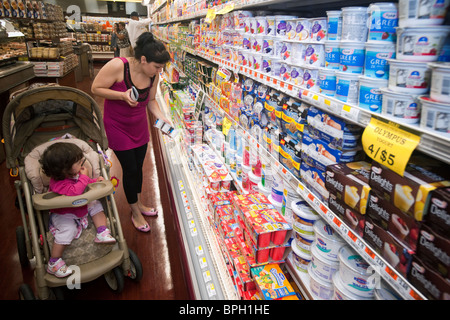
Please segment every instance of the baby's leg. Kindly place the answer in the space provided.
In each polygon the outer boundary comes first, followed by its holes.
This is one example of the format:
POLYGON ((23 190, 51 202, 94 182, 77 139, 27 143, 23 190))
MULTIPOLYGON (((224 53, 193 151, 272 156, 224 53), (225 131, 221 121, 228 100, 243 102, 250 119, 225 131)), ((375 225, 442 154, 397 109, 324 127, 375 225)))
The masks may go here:
POLYGON ((96 200, 88 204, 88 211, 92 218, 94 225, 97 229, 97 234, 94 242, 101 243, 113 243, 117 241, 111 236, 110 231, 107 227, 107 220, 100 201, 96 200))

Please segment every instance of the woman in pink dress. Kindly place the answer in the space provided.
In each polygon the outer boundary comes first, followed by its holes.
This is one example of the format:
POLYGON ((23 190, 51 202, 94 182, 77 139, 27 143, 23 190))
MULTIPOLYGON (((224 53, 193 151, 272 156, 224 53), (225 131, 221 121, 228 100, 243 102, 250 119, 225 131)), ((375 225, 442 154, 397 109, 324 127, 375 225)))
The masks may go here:
POLYGON ((171 123, 161 110, 156 100, 157 86, 159 82, 159 75, 166 63, 170 61, 170 56, 164 44, 153 37, 152 33, 146 32, 138 38, 133 57, 125 57, 115 58, 108 62, 99 72, 92 85, 92 94, 105 98, 104 107, 104 125, 110 148, 114 151, 122 166, 123 176, 122 182, 127 200, 130 205, 132 213, 131 217, 133 225, 140 231, 147 232, 151 229, 143 216, 157 216, 157 211, 144 205, 141 199, 142 177, 142 168, 146 153, 150 135, 147 112, 151 112, 156 118, 171 123), (132 89, 133 85, 139 92, 137 102, 132 97, 132 89))

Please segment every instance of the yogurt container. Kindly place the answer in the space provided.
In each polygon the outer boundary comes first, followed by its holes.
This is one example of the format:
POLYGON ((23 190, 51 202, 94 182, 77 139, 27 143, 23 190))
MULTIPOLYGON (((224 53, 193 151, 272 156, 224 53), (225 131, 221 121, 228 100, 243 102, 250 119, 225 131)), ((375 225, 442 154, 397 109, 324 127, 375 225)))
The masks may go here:
POLYGON ((290 20, 286 20, 286 32, 285 39, 290 40, 296 40, 296 34, 297 36, 296 29, 297 19, 288 19, 290 20))
POLYGON ((251 35, 247 34, 243 34, 242 47, 245 50, 251 50, 252 48, 252 39, 251 35))
POLYGON ((319 17, 317 18, 313 18, 311 19, 311 23, 310 40, 312 41, 323 42, 326 40, 327 34, 327 18, 325 17, 319 17))
POLYGON ((318 83, 319 79, 319 69, 317 68, 311 67, 309 66, 304 68, 303 73, 303 87, 313 92, 319 92, 320 90, 318 83))
POLYGON ((287 41, 283 41, 282 44, 280 55, 281 55, 281 59, 285 61, 287 63, 291 63, 292 53, 292 42, 287 41))
POLYGON ((278 36, 283 38, 286 39, 287 35, 287 20, 294 19, 298 17, 292 16, 275 16, 275 30, 277 38, 278 36))
POLYGON ((324 44, 320 43, 310 43, 305 45, 305 49, 304 53, 305 59, 305 65, 313 66, 318 67, 324 67, 325 65, 325 53, 324 44))
POLYGON ((344 287, 350 292, 359 296, 369 298, 373 298, 376 278, 370 271, 368 263, 363 258, 347 245, 344 245, 339 251, 339 260, 340 264, 339 271, 339 276, 344 287))
POLYGON ((274 37, 270 36, 265 36, 264 38, 263 36, 262 52, 263 54, 274 55, 274 37))
POLYGON ((271 189, 269 188, 264 187, 261 182, 258 185, 258 189, 259 193, 260 193, 266 196, 267 197, 269 197, 271 193, 271 189))
POLYGON ((291 68, 290 81, 292 83, 296 85, 301 86, 303 83, 303 77, 304 71, 303 73, 303 68, 295 65, 291 65, 290 68, 291 68))
POLYGON ((310 263, 308 267, 308 273, 310 276, 310 289, 313 294, 314 298, 314 300, 331 300, 332 297, 334 292, 333 283, 331 282, 324 281, 317 276, 316 276, 312 270, 312 264, 310 263))
POLYGON ((367 42, 365 45, 365 56, 364 69, 363 74, 368 77, 373 78, 384 79, 388 79, 389 75, 389 68, 388 59, 394 59, 396 52, 395 43, 387 42, 367 42))
POLYGON ((272 187, 271 198, 277 202, 281 205, 283 197, 284 187, 284 182, 282 178, 279 174, 274 174, 273 179, 272 187))
POLYGON ((417 99, 417 96, 406 93, 395 92, 386 88, 381 88, 382 96, 382 114, 384 114, 395 118, 397 121, 412 124, 418 124, 420 120, 420 104, 417 99))
POLYGON ((428 92, 430 85, 431 71, 427 64, 420 62, 404 61, 396 59, 388 59, 389 67, 389 88, 394 91, 419 95, 428 92))
MULTIPOLYGON (((294 244, 297 246, 297 249, 306 253, 309 255, 311 254, 311 246, 314 241, 314 235, 307 235, 303 233, 301 233, 295 232, 295 240, 296 240, 294 244)), ((292 217, 295 219, 295 216, 292 217)))
POLYGON ((375 289, 374 292, 374 296, 375 300, 403 300, 395 291, 382 280, 381 282, 381 286, 380 287, 375 289))
POLYGON ((297 270, 304 273, 308 273, 308 265, 310 264, 311 260, 311 255, 308 254, 297 249, 297 245, 295 243, 296 240, 294 238, 293 243, 295 244, 291 246, 292 250, 292 256, 294 264, 297 270))
POLYGON ((258 186, 261 180, 261 177, 256 175, 252 172, 249 172, 249 182, 250 190, 251 192, 255 192, 257 193, 259 191, 258 186))
POLYGON ((334 97, 336 92, 336 71, 331 69, 321 68, 319 70, 319 81, 320 93, 330 97, 334 97))
POLYGON ((275 20, 276 20, 275 16, 266 16, 266 20, 267 24, 266 29, 266 35, 272 36, 276 36, 275 20))
POLYGON ((272 57, 271 55, 263 54, 262 63, 262 72, 270 75, 272 72, 272 57))
POLYGON ((417 27, 397 28, 397 38, 396 55, 397 59, 413 61, 431 62, 437 60, 447 37, 450 33, 450 26, 426 26, 422 27, 417 27))
POLYGON ((262 70, 262 66, 263 60, 262 54, 258 53, 254 53, 253 55, 252 53, 253 60, 253 64, 252 66, 255 71, 260 71, 262 70))
POLYGON ((388 85, 388 80, 384 79, 368 78, 370 77, 360 76, 359 83, 359 107, 376 113, 381 113, 382 107, 382 96, 381 88, 386 88, 388 85))
POLYGON ((426 96, 419 96, 419 100, 421 104, 421 114, 420 127, 425 128, 444 133, 450 133, 450 104, 446 104, 439 102, 434 101, 426 96))
POLYGON ((365 56, 365 44, 360 42, 340 41, 340 65, 339 70, 343 72, 362 74, 363 73, 365 56))
POLYGON ((342 26, 342 11, 340 10, 334 10, 330 11, 326 11, 327 15, 327 40, 336 41, 340 40, 341 38, 342 26))
POLYGON ((281 52, 283 48, 283 43, 285 42, 278 37, 274 37, 273 40, 274 52, 274 56, 277 58, 282 59, 281 52))
POLYGON ((367 23, 368 15, 366 7, 343 7, 342 10, 342 27, 341 40, 345 41, 349 41, 366 42, 367 38, 368 30, 367 23))
POLYGON ((337 41, 327 41, 326 40, 324 49, 325 51, 325 67, 328 69, 339 70, 340 66, 340 43, 337 41))
POLYGON ((295 28, 296 36, 295 40, 300 41, 310 40, 311 23, 311 19, 301 18, 296 20, 296 26, 295 28))
POLYGON ((448 0, 432 0, 428 1, 406 0, 399 0, 399 26, 402 27, 414 26, 418 26, 441 25, 444 21, 447 9, 449 5, 450 1, 448 0))
POLYGON ((280 76, 281 80, 285 81, 286 82, 290 82, 291 80, 291 70, 292 66, 288 63, 283 61, 282 63, 281 61, 280 76))
POLYGON ((282 60, 280 59, 274 58, 273 57, 271 61, 272 65, 272 70, 271 75, 274 77, 280 77, 281 71, 282 60))
POLYGON ((368 23, 369 21, 368 41, 383 41, 396 42, 396 28, 398 25, 398 9, 396 3, 387 3, 381 2, 379 3, 373 3, 368 6, 369 18, 368 23))
POLYGON ((261 35, 255 35, 252 39, 252 51, 255 53, 262 53, 263 45, 263 36, 261 35))
POLYGON ((267 18, 264 16, 259 16, 255 17, 255 33, 257 34, 266 35, 267 33, 267 18))
POLYGON ((311 247, 311 261, 310 266, 312 273, 320 279, 327 282, 332 282, 332 277, 335 272, 339 270, 339 261, 330 260, 325 258, 321 254, 318 250, 316 245, 313 243, 311 247))
POLYGON ((315 233, 315 245, 321 255, 325 258, 332 261, 338 261, 338 257, 339 251, 345 243, 341 236, 336 233, 329 224, 325 223, 322 219, 315 222, 313 229, 315 233))
POLYGON ((314 230, 313 225, 321 218, 306 202, 302 201, 291 202, 291 207, 294 213, 293 220, 293 229, 302 236, 307 236, 309 240, 314 235, 314 230))
POLYGON ((336 72, 336 92, 335 96, 338 100, 352 104, 356 104, 358 100, 359 88, 358 90, 359 84, 359 74, 356 74, 344 72, 336 72))
POLYGON ((305 62, 305 44, 298 42, 293 42, 291 47, 292 53, 291 62, 293 65, 302 66, 305 62))
POLYGON ((430 63, 429 66, 431 69, 431 78, 430 97, 434 100, 445 103, 450 103, 450 63, 446 62, 447 63, 430 63))
POLYGON ((332 300, 371 300, 374 298, 370 297, 366 297, 360 296, 349 291, 344 285, 340 277, 340 273, 336 272, 333 276, 333 285, 334 291, 332 300))

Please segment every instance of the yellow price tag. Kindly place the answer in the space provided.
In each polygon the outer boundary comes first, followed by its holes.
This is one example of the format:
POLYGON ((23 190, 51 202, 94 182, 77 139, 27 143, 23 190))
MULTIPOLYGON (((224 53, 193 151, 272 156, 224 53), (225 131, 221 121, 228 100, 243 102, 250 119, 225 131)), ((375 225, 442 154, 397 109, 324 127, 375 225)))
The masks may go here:
POLYGON ((215 9, 208 9, 205 19, 206 24, 207 23, 211 23, 214 19, 216 17, 216 13, 215 9))
POLYGON ((223 8, 217 12, 218 15, 222 15, 230 12, 234 9, 234 3, 230 3, 232 4, 228 4, 223 8))
POLYGON ((223 118, 222 131, 224 135, 228 135, 229 130, 232 124, 232 122, 226 117, 223 118))
POLYGON ((372 117, 370 122, 363 132, 362 141, 363 149, 369 157, 399 174, 403 176, 404 171, 412 153, 417 146, 420 140, 420 137, 414 133, 401 128, 399 124, 386 120, 372 117))

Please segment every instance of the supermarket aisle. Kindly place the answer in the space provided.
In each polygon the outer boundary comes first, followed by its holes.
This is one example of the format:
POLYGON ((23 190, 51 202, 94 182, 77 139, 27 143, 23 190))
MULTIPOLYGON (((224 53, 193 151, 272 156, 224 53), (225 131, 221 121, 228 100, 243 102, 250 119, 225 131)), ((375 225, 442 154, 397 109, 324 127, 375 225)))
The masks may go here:
MULTIPOLYGON (((116 190, 115 198, 121 219, 124 235, 128 245, 138 256, 143 266, 143 277, 140 283, 136 283, 126 277, 124 292, 119 295, 113 293, 102 277, 90 283, 82 285, 81 290, 65 291, 65 299, 70 300, 139 300, 168 300, 191 299, 182 262, 183 250, 178 239, 178 233, 171 204, 170 192, 164 174, 160 151, 156 146, 158 141, 154 134, 149 144, 148 153, 144 166, 144 176, 145 186, 143 190, 143 198, 147 205, 157 207, 160 213, 158 217, 146 218, 153 230, 148 234, 140 233, 132 226, 129 210, 122 187, 116 190)), ((0 196, 0 243, 0 255, 2 262, 0 266, 0 300, 14 300, 18 298, 18 288, 22 283, 26 283, 34 287, 33 271, 29 268, 21 270, 18 258, 15 234, 16 227, 22 224, 19 211, 15 206, 16 193, 14 187, 14 178, 9 177, 9 172, 3 162, 0 166, 0 187, 3 191, 0 196)), ((111 169, 111 175, 117 177, 120 182, 122 178, 120 164, 112 153, 111 158, 113 165, 111 169)), ((78 88, 90 94, 91 79, 85 78, 82 82, 78 82, 78 88)), ((97 99, 98 104, 102 109, 103 101, 97 99)))

